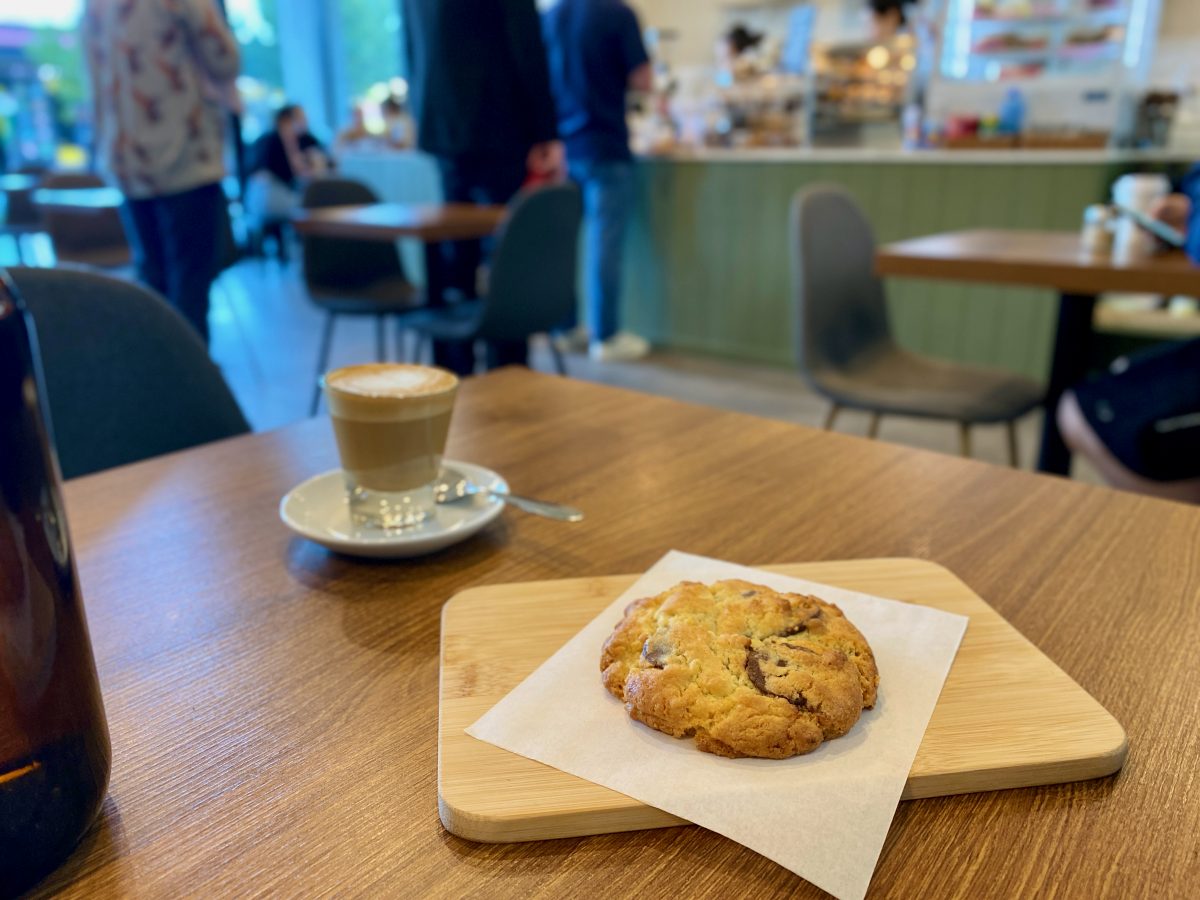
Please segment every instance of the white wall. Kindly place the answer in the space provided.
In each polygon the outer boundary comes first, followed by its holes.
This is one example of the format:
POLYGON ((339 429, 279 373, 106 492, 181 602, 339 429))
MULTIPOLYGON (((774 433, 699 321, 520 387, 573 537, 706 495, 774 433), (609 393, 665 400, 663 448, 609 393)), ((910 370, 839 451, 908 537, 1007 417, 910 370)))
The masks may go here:
POLYGON ((1200 0, 1163 0, 1163 7, 1158 46, 1150 74, 1152 85, 1178 89, 1190 86, 1194 88, 1200 84, 1200 0))

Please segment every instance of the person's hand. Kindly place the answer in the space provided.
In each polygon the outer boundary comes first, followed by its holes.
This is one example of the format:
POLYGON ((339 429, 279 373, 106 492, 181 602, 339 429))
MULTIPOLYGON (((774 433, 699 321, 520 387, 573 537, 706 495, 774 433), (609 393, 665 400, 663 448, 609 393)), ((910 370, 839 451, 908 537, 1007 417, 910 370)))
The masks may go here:
POLYGON ((527 169, 533 175, 548 181, 560 181, 566 178, 566 165, 564 144, 560 141, 557 140, 536 144, 531 148, 527 157, 527 169))
POLYGON ((1172 194, 1157 201, 1150 209, 1149 215, 1175 229, 1183 232, 1187 230, 1192 210, 1192 201, 1186 194, 1172 194))

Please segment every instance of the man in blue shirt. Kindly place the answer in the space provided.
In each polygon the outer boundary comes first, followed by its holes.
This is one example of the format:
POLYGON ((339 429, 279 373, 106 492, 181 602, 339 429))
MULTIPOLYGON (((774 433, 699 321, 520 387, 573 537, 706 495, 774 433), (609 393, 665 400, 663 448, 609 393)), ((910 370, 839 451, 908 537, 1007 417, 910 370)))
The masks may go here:
POLYGON ((635 13, 621 0, 561 0, 542 17, 560 136, 565 143, 570 177, 582 187, 585 208, 587 313, 591 357, 602 360, 633 359, 646 355, 650 346, 641 337, 618 329, 622 249, 633 189, 633 163, 626 120, 626 91, 649 91, 652 85, 652 72, 635 13))

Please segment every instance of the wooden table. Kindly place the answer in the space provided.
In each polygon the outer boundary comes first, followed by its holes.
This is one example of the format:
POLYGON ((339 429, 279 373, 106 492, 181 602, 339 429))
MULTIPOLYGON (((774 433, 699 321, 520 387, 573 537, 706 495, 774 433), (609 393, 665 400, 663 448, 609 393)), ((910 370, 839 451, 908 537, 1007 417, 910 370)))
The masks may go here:
POLYGON ((124 203, 124 197, 119 189, 108 187, 94 187, 92 188, 44 188, 36 190, 33 197, 34 203, 45 212, 73 214, 99 214, 119 209, 124 203))
POLYGON ((1072 232, 973 230, 929 236, 886 245, 877 252, 876 268, 879 275, 1043 287, 1055 290, 1061 295, 1038 465, 1038 470, 1059 474, 1069 474, 1070 455, 1059 433, 1055 413, 1061 393, 1086 375, 1092 334, 1092 321, 1097 295, 1112 291, 1200 296, 1200 270, 1181 251, 1127 263, 1118 263, 1107 257, 1092 257, 1082 252, 1078 233, 1072 232))
MULTIPOLYGON (((747 563, 904 556, 933 559, 951 568, 1110 710, 1128 731, 1131 753, 1122 773, 1099 781, 901 803, 874 878, 876 897, 1186 895, 1193 889, 1200 816, 1194 785, 1200 633, 1200 509, 930 453, 517 370, 503 370, 463 383, 449 453, 497 468, 521 491, 578 505, 589 514, 584 524, 567 526, 510 512, 476 539, 424 560, 383 564, 338 557, 289 534, 277 520, 278 499, 293 484, 336 463, 329 423, 317 419, 74 481, 67 486, 67 503, 113 739, 113 782, 99 825, 42 892, 66 897, 336 895, 488 897, 818 896, 818 891, 787 871, 726 839, 694 827, 517 845, 475 845, 445 833, 437 818, 435 776, 440 605, 453 594, 475 584, 641 572, 671 547, 747 563)), ((796 810, 795 835, 819 823, 819 811, 796 810)))
POLYGON ((27 192, 34 190, 40 182, 40 178, 34 175, 15 173, 0 174, 0 192, 10 193, 27 192))
POLYGON ((426 243, 481 238, 490 235, 498 228, 506 213, 506 207, 463 203, 425 204, 380 203, 367 205, 342 206, 300 210, 291 217, 297 233, 304 235, 367 240, 392 241, 404 238, 415 238, 426 243))

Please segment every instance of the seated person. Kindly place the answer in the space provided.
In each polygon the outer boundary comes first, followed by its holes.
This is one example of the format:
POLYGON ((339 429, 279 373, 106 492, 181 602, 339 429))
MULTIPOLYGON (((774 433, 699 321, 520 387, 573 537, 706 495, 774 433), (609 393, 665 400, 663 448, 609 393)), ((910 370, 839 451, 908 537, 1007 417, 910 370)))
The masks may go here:
POLYGON ((246 211, 251 227, 259 231, 270 224, 287 221, 299 204, 301 183, 329 170, 331 162, 320 143, 309 133, 307 119, 303 108, 297 105, 286 105, 275 114, 275 128, 255 142, 249 153, 249 173, 245 199, 246 211))
MULTIPOLYGON (((1092 463, 1107 482, 1114 487, 1168 499, 1200 503, 1200 339, 1183 342, 1170 342, 1134 356, 1118 358, 1104 376, 1086 381, 1064 395, 1057 411, 1059 427, 1068 446, 1092 463)), ((1183 191, 1164 199, 1154 212, 1159 219, 1187 233, 1189 254, 1200 263, 1200 165, 1183 181, 1183 191)))
POLYGON ((349 124, 337 134, 334 144, 335 153, 339 154, 351 148, 374 141, 374 137, 366 125, 366 119, 365 112, 361 104, 355 103, 351 108, 351 118, 349 124))
POLYGON ((383 139, 386 145, 394 149, 404 149, 414 145, 414 124, 412 118, 404 104, 394 96, 390 96, 380 104, 380 111, 384 124, 383 139))

